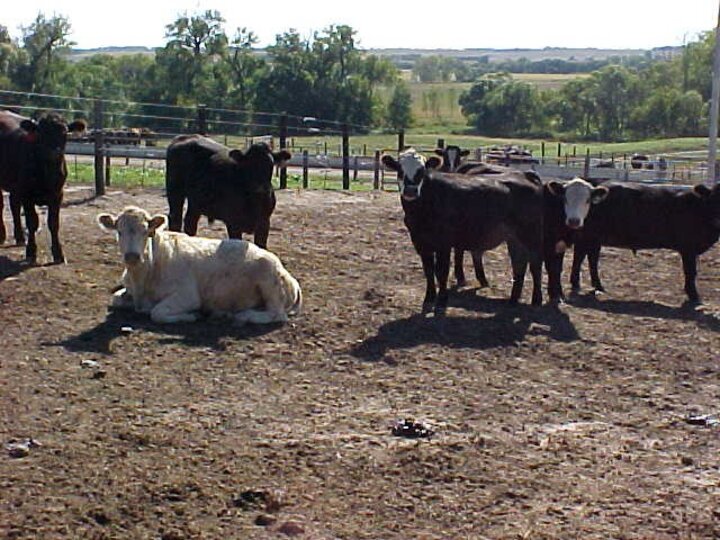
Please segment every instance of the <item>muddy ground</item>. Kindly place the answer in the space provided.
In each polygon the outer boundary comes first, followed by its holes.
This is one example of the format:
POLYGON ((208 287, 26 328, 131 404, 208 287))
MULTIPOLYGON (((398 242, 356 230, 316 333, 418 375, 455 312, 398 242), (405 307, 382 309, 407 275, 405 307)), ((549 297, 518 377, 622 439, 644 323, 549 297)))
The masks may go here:
MULTIPOLYGON (((238 327, 216 320, 167 326, 151 323, 145 315, 107 311, 111 290, 122 270, 114 239, 95 225, 95 214, 135 203, 155 212, 166 210, 162 190, 115 192, 95 200, 88 189, 69 189, 61 222, 68 265, 26 267, 21 247, 0 248, 0 438, 0 536, 15 539, 91 538, 136 539, 300 538, 304 539, 609 538, 666 539, 720 537, 720 425, 696 415, 720 413, 720 267, 718 247, 701 257, 698 284, 706 305, 699 311, 685 306, 678 254, 604 249, 601 270, 609 293, 599 298, 585 293, 560 309, 529 307, 529 278, 521 307, 507 306, 511 274, 504 249, 485 254, 491 289, 467 288, 453 293, 445 320, 419 316, 424 286, 420 264, 404 227, 397 193, 347 194, 332 192, 281 192, 268 244, 303 285, 305 313, 284 327, 238 327), (392 436, 393 422, 404 419, 420 420, 435 431, 428 440, 392 436), (11 457, 10 444, 34 439, 25 457, 11 457)), ((223 226, 202 223, 205 235, 224 236, 223 226)), ((46 233, 40 237, 40 262, 50 259, 46 233)))

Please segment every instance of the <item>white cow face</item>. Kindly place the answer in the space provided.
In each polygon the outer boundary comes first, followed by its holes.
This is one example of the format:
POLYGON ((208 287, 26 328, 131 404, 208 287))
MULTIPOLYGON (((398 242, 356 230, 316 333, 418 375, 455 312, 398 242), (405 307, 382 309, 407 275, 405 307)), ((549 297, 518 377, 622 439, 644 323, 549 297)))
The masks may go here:
POLYGON ((104 230, 116 231, 119 248, 125 264, 131 267, 144 262, 146 244, 148 239, 167 225, 167 217, 163 215, 150 216, 146 211, 137 207, 128 207, 116 218, 109 214, 101 214, 97 216, 97 221, 104 230))
POLYGON ((426 178, 427 168, 434 168, 440 165, 440 160, 434 156, 426 161, 426 158, 411 148, 402 152, 397 160, 388 155, 383 156, 382 160, 385 165, 391 169, 399 173, 402 177, 399 186, 402 198, 407 201, 413 201, 420 198, 423 183, 426 178))
POLYGON ((555 195, 564 197, 564 208, 567 226, 572 229, 577 229, 582 228, 590 210, 591 204, 595 204, 599 203, 605 199, 609 191, 607 187, 601 186, 596 187, 581 178, 577 177, 565 184, 554 181, 548 182, 548 189, 555 195))

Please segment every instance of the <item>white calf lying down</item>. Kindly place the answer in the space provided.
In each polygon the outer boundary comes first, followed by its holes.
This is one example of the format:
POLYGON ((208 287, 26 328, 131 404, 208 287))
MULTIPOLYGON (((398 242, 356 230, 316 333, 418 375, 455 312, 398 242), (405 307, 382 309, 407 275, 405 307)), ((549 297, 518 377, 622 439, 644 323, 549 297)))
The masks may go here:
POLYGON ((163 215, 150 216, 146 211, 129 205, 117 218, 109 214, 99 214, 96 219, 103 229, 117 231, 117 238, 124 261, 123 288, 115 293, 112 303, 113 307, 126 307, 150 314, 153 321, 164 323, 196 321, 198 310, 215 315, 230 315, 240 324, 248 322, 261 324, 287 321, 288 315, 299 314, 302 302, 302 293, 298 283, 283 266, 277 256, 247 241, 230 239, 226 240, 192 237, 179 233, 164 231, 168 219, 163 215))

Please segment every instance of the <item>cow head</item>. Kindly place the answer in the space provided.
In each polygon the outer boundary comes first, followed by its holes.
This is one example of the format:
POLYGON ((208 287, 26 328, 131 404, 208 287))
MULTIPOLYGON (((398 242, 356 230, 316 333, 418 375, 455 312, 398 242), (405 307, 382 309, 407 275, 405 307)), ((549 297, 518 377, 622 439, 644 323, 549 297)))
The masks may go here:
POLYGON ((695 185, 692 190, 692 194, 708 204, 710 219, 713 225, 716 229, 720 229, 720 182, 711 188, 703 184, 695 185))
POLYGON ((439 148, 435 150, 435 154, 441 157, 443 161, 442 166, 442 171, 455 172, 460 165, 462 158, 468 156, 470 151, 468 150, 462 150, 459 146, 453 145, 448 145, 443 149, 439 148))
POLYGON ((146 247, 148 239, 166 227, 168 218, 164 215, 156 215, 151 217, 145 210, 132 206, 128 206, 116 217, 106 213, 97 215, 97 220, 102 229, 116 232, 119 248, 125 263, 129 268, 145 262, 146 255, 146 247))
POLYGON ((34 164, 39 168, 38 173, 47 181, 61 185, 65 180, 67 174, 64 159, 64 154, 68 131, 79 132, 86 130, 86 123, 82 120, 77 120, 68 125, 57 113, 50 113, 40 117, 37 121, 30 119, 23 119, 19 125, 25 133, 25 140, 30 144, 35 157, 34 164))
POLYGON ((577 177, 566 183, 555 181, 548 182, 547 188, 550 193, 556 196, 563 198, 566 224, 570 229, 578 229, 582 227, 587 216, 590 210, 591 204, 596 204, 602 202, 607 196, 609 192, 608 188, 604 186, 594 186, 581 178, 577 177))
POLYGON ((261 142, 250 146, 245 153, 240 150, 234 149, 229 152, 229 155, 241 170, 252 167, 255 169, 254 179, 263 184, 271 182, 272 173, 275 166, 282 166, 292 157, 291 153, 284 149, 277 152, 273 152, 267 143, 261 142))
POLYGON ((391 156, 386 154, 382 158, 383 164, 390 169, 398 173, 401 177, 399 187, 403 199, 407 201, 413 201, 417 199, 421 196, 422 185, 426 178, 428 169, 434 169, 439 167, 441 163, 439 158, 433 156, 427 159, 416 151, 413 147, 401 152, 397 160, 391 156))

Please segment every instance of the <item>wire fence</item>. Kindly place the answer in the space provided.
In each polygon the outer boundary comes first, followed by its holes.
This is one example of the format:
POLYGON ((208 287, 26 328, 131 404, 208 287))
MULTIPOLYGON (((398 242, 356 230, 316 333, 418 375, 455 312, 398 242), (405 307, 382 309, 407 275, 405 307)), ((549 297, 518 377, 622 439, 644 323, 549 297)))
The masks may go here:
MULTIPOLYGON (((178 134, 203 133, 228 146, 245 148, 257 141, 265 141, 273 147, 286 148, 294 154, 290 164, 292 178, 299 179, 302 186, 308 186, 308 169, 313 169, 326 180, 340 174, 343 188, 350 189, 350 182, 366 182, 377 188, 385 187, 385 172, 379 163, 380 152, 397 150, 412 145, 419 151, 430 154, 445 142, 440 138, 435 146, 416 142, 402 132, 389 135, 385 148, 373 148, 364 143, 352 145, 351 138, 370 133, 372 127, 339 121, 278 113, 208 107, 204 105, 188 106, 64 96, 0 90, 0 106, 31 117, 47 110, 59 112, 69 120, 81 118, 89 122, 88 132, 70 140, 67 150, 69 156, 75 156, 74 163, 77 171, 78 156, 94 156, 96 190, 101 192, 111 179, 111 164, 141 160, 142 169, 164 168, 165 146, 178 134), (99 160, 104 162, 104 167, 98 165, 99 160)), ((584 175, 590 178, 687 183, 697 183, 707 180, 707 170, 703 156, 675 156, 659 159, 655 156, 636 167, 632 155, 578 156, 573 146, 572 153, 549 147, 547 154, 543 143, 540 155, 526 162, 512 160, 507 148, 475 148, 475 159, 490 159, 502 164, 534 168, 543 176, 562 178, 584 175)), ((279 170, 278 187, 288 187, 287 171, 279 170)), ((396 176, 392 173, 389 177, 394 186, 396 176)))

